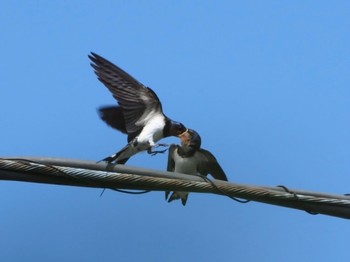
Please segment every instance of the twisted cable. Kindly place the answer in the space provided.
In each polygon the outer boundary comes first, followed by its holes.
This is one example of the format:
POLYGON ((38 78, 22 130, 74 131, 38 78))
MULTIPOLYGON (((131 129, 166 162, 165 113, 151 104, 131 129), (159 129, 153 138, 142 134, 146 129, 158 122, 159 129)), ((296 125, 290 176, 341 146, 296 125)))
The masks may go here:
POLYGON ((288 189, 286 186, 271 187, 267 187, 247 185, 243 185, 217 180, 211 180, 198 176, 155 170, 146 169, 121 165, 116 165, 79 160, 52 158, 37 158, 30 157, 26 158, 0 158, 0 180, 9 180, 75 186, 117 189, 149 190, 154 191, 183 191, 203 193, 211 193, 270 204, 292 208, 306 211, 312 214, 322 214, 350 219, 350 196, 329 194, 314 192, 288 189))

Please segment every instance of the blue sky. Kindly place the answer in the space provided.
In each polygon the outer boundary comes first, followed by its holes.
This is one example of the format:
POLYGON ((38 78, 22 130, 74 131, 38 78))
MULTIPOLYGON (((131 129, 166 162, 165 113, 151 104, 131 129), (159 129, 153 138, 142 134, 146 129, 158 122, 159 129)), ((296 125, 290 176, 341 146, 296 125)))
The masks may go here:
MULTIPOLYGON (((325 2, 311 1, 172 1, 3 1, 0 10, 0 46, 1 50, 0 81, 1 156, 43 156, 98 160, 125 146, 126 137, 106 126, 97 116, 96 107, 116 103, 106 88, 98 82, 89 64, 88 53, 94 51, 120 66, 157 93, 168 116, 201 133, 203 147, 215 154, 231 182, 269 186, 282 185, 293 188, 340 194, 350 193, 350 102, 350 5, 348 1, 325 2)), ((348 251, 349 221, 321 215, 313 216, 301 211, 257 203, 239 204, 227 198, 213 195, 191 194, 185 208, 180 202, 166 203, 162 192, 136 196, 107 191, 100 197, 102 190, 4 181, 0 185, 1 224, 0 229, 0 261, 68 261, 221 261, 348 261, 350 256, 348 251)), ((167 156, 140 154, 129 161, 128 165, 165 169, 167 156)), ((163 142, 178 143, 174 137, 163 142)))

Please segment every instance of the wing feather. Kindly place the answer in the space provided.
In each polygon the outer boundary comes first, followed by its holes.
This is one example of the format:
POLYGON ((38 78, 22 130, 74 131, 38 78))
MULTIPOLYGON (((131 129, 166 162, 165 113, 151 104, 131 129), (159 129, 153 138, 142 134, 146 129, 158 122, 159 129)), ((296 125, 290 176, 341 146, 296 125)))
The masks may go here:
POLYGON ((204 149, 199 149, 197 154, 201 159, 199 169, 199 173, 203 175, 207 175, 210 174, 216 179, 227 181, 228 181, 227 177, 225 173, 212 153, 204 149))
POLYGON ((94 69, 99 80, 107 87, 123 110, 125 122, 125 126, 128 134, 138 132, 144 123, 139 119, 146 117, 149 114, 159 113, 163 115, 161 102, 153 90, 145 86, 123 70, 104 58, 92 52, 89 57, 92 61, 91 65, 94 69))
MULTIPOLYGON (((174 153, 178 146, 174 144, 171 144, 169 148, 168 158, 167 167, 167 171, 173 172, 175 169, 175 162, 173 158, 174 153)), ((165 199, 168 200, 170 192, 171 191, 166 191, 165 194, 165 199)))

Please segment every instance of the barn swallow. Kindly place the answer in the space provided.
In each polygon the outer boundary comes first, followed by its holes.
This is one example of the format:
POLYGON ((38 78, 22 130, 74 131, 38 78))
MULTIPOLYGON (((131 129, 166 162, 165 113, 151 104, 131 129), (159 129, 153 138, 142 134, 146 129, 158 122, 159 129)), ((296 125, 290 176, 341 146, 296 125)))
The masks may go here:
MULTIPOLYGON (((181 146, 172 144, 169 149, 167 172, 168 171, 194 175, 199 174, 206 176, 210 174, 216 179, 227 181, 228 180, 223 170, 216 159, 213 154, 206 150, 201 148, 201 138, 197 132, 189 128, 187 131, 179 135, 181 142, 181 146)), ((169 196, 170 192, 168 191, 165 196, 169 203, 170 202, 177 199, 181 199, 183 205, 185 206, 187 201, 188 196, 189 192, 184 192, 176 191, 172 193, 170 197, 169 196)))
POLYGON ((160 139, 171 136, 177 136, 187 130, 185 126, 181 123, 172 120, 163 113, 161 102, 155 92, 150 88, 145 86, 123 70, 99 55, 92 52, 89 57, 92 61, 91 66, 93 67, 98 78, 109 90, 120 106, 104 107, 99 110, 100 117, 110 126, 128 135, 128 144, 118 152, 110 156, 105 158, 101 161, 113 162, 114 161, 118 164, 124 164, 130 157, 139 152, 147 150, 151 154, 166 151, 152 151, 152 147, 164 146, 164 144, 156 144, 160 139))

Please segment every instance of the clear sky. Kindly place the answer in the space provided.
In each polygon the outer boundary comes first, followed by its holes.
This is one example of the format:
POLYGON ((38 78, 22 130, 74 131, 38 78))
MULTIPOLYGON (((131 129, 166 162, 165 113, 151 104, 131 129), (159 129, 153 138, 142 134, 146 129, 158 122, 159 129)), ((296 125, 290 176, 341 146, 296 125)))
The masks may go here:
MULTIPOLYGON (((168 116, 198 131, 202 138, 202 146, 215 155, 231 182, 269 186, 283 185, 293 188, 340 194, 350 193, 350 1, 61 1, 5 1, 0 4, 0 46, 1 52, 0 89, 1 156, 44 156, 99 160, 113 153, 126 144, 126 136, 106 126, 97 116, 96 107, 116 103, 106 88, 98 81, 89 64, 88 53, 93 51, 114 62, 157 93, 168 116)), ((5 181, 0 183, 0 261, 291 261, 349 261, 350 221, 321 215, 314 216, 304 212, 260 203, 239 204, 227 198, 214 195, 191 194, 185 208, 179 201, 167 204, 161 191, 142 195, 128 195, 107 190, 100 198, 101 190, 5 181)), ((129 165, 165 170, 167 157, 141 154, 128 161, 129 165)), ((170 138, 165 143, 177 143, 178 139, 170 138)))

